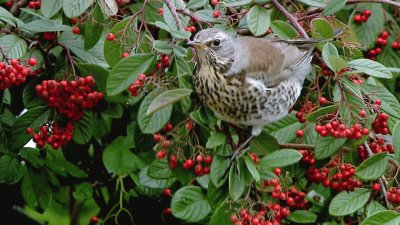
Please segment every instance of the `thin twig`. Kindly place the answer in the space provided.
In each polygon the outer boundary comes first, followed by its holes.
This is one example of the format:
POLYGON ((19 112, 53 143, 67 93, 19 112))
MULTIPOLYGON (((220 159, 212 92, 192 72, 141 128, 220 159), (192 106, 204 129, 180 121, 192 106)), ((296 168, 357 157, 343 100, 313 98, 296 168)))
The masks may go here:
POLYGON ((26 5, 27 3, 28 5, 29 0, 14 0, 13 6, 11 7, 10 12, 11 14, 15 16, 19 11, 19 7, 20 8, 26 5))
POLYGON ((174 19, 176 23, 180 30, 184 30, 185 29, 180 19, 179 18, 176 7, 175 6, 170 0, 164 0, 165 3, 171 12, 174 19))
POLYGON ((292 23, 295 28, 300 34, 303 38, 308 39, 309 39, 309 37, 304 29, 298 22, 297 18, 295 17, 291 14, 276 0, 271 0, 271 3, 292 23))
MULTIPOLYGON (((388 199, 388 197, 386 187, 386 182, 387 184, 386 178, 382 175, 380 179, 379 177, 380 188, 385 199, 386 205, 388 209, 392 209, 392 206, 388 199)), ((364 145, 369 157, 370 157, 375 154, 371 151, 371 150, 368 144, 369 143, 364 142, 364 145)))

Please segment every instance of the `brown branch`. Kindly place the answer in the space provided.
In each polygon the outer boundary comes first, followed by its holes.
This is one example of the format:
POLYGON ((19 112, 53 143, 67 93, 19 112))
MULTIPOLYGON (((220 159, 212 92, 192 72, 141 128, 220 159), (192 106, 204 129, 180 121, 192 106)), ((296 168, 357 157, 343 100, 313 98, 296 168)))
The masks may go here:
POLYGON ((170 0, 164 0, 165 3, 171 12, 174 19, 176 23, 180 30, 184 30, 185 29, 180 19, 179 18, 176 7, 175 6, 170 0))
POLYGON ((400 8, 400 2, 396 2, 391 0, 349 0, 345 3, 347 4, 351 4, 364 3, 379 3, 388 4, 393 6, 398 7, 400 8))
POLYGON ((271 0, 271 3, 292 23, 295 28, 300 34, 303 38, 308 39, 309 39, 309 37, 304 29, 298 22, 297 18, 295 17, 291 14, 276 0, 271 0))
MULTIPOLYGON (((392 209, 392 206, 389 201, 388 198, 386 187, 386 183, 387 183, 386 179, 384 175, 382 175, 380 179, 379 177, 380 188, 385 199, 386 205, 388 209, 392 209)), ((367 142, 365 142, 364 145, 369 157, 373 156, 374 154, 371 150, 367 142)))
POLYGON ((28 4, 29 0, 14 0, 13 3, 13 5, 10 10, 10 13, 15 16, 19 11, 19 9, 27 4, 28 4))

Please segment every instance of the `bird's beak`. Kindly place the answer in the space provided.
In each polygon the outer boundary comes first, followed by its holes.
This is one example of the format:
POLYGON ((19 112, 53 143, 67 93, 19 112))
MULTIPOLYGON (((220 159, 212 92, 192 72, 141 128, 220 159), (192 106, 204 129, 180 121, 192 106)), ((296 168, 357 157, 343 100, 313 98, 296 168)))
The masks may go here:
POLYGON ((207 46, 201 43, 193 41, 188 41, 187 44, 187 46, 192 47, 199 50, 203 50, 207 48, 207 46))

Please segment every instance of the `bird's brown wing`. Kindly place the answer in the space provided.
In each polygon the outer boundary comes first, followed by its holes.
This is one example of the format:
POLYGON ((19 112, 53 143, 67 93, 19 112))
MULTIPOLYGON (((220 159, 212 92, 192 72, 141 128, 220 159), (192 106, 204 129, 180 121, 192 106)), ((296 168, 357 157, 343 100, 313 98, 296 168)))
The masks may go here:
POLYGON ((274 38, 270 39, 264 38, 264 39, 248 37, 236 38, 243 52, 239 55, 243 55, 245 59, 239 59, 246 61, 239 64, 241 65, 229 75, 238 75, 252 78, 257 80, 261 80, 269 87, 274 86, 286 78, 285 75, 290 75, 291 71, 295 70, 309 59, 314 44, 306 40, 290 40, 288 41, 274 38))

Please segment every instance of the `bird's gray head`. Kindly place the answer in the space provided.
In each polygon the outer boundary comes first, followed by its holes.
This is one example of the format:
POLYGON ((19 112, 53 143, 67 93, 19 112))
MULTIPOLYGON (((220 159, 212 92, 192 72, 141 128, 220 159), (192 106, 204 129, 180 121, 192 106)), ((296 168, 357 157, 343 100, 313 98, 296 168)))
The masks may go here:
POLYGON ((234 60, 235 49, 234 40, 230 35, 223 31, 218 29, 213 28, 203 29, 194 36, 193 41, 189 41, 186 45, 193 47, 197 51, 198 55, 198 59, 199 63, 207 63, 215 67, 219 70, 224 70, 225 72, 229 69, 232 64, 234 60))

